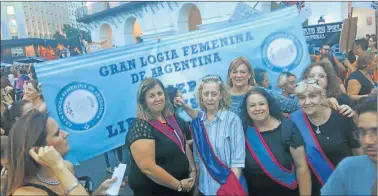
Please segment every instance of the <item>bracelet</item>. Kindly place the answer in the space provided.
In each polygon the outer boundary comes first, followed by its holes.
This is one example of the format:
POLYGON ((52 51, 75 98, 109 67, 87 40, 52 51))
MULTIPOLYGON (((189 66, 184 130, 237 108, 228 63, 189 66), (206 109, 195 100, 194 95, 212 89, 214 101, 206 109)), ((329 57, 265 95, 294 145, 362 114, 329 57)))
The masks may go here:
POLYGON ((65 195, 67 195, 75 188, 80 184, 77 182, 76 182, 70 186, 65 192, 65 195))

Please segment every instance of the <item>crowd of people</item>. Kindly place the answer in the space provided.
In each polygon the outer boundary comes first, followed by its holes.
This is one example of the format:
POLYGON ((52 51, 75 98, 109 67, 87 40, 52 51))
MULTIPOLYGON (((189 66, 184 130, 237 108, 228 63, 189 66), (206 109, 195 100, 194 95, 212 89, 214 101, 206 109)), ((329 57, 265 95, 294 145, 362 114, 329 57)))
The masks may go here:
MULTIPOLYGON (((376 167, 377 161, 377 83, 376 72, 377 64, 376 36, 372 35, 369 39, 356 40, 345 61, 341 62, 335 58, 329 45, 322 45, 319 57, 314 57, 301 76, 297 76, 289 72, 283 72, 278 76, 277 87, 281 89, 281 94, 273 90, 265 69, 255 68, 246 57, 238 57, 230 63, 225 82, 219 75, 206 75, 197 84, 195 95, 200 109, 196 110, 186 103, 180 91, 172 86, 165 86, 158 78, 147 78, 140 83, 137 93, 137 117, 128 131, 125 141, 125 146, 131 153, 129 166, 128 183, 135 196, 154 195, 252 195, 258 196, 281 195, 376 195, 377 183, 376 167), (180 116, 185 112, 191 119, 188 123, 180 116)), ((43 85, 38 82, 33 66, 2 69, 1 76, 1 192, 7 195, 89 195, 88 190, 77 181, 72 164, 61 157, 69 152, 68 133, 60 129, 56 120, 50 117, 41 92, 43 85)), ((105 191, 116 178, 104 181, 92 195, 105 195, 105 191)))

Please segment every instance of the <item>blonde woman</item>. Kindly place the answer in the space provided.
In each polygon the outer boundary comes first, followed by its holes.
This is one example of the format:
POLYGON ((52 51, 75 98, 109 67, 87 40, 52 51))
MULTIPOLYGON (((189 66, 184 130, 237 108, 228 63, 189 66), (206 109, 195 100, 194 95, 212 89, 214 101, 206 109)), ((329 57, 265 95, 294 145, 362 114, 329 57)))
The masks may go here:
MULTIPOLYGON (((227 78, 227 89, 231 97, 231 101, 230 110, 238 115, 243 122, 247 118, 241 110, 243 102, 245 95, 253 86, 257 86, 255 79, 255 74, 252 66, 249 62, 247 58, 243 57, 238 57, 232 61, 229 67, 227 78)), ((291 99, 274 92, 273 90, 265 89, 277 102, 281 108, 282 112, 290 113, 299 109, 298 103, 295 99, 291 99)))
POLYGON ((183 131, 183 126, 177 123, 172 111, 172 106, 169 101, 169 98, 162 83, 158 79, 152 78, 147 78, 139 85, 137 100, 138 102, 137 117, 129 131, 126 138, 126 142, 132 154, 128 182, 135 196, 156 195, 176 196, 184 195, 188 195, 195 181, 196 176, 196 172, 191 150, 187 147, 183 131))
POLYGON ((278 87, 282 89, 282 95, 285 97, 290 98, 294 98, 294 96, 292 96, 294 93, 296 86, 296 76, 293 74, 289 72, 281 72, 281 73, 278 78, 278 87))
POLYGON ((250 90, 252 86, 255 86, 254 72, 252 66, 249 62, 245 57, 238 57, 232 61, 229 67, 227 78, 227 83, 228 91, 231 96, 231 103, 230 110, 239 116, 243 120, 244 118, 242 112, 242 105, 244 98, 245 94, 250 90))
POLYGON ((356 130, 356 126, 352 119, 342 115, 338 111, 333 110, 329 107, 322 104, 326 98, 326 91, 318 84, 317 80, 303 80, 296 88, 295 93, 298 98, 301 109, 291 114, 291 119, 296 124, 302 135, 305 145, 307 159, 312 172, 312 195, 315 196, 320 195, 320 189, 332 173, 339 162, 346 157, 361 153, 359 141, 353 137, 353 131, 356 130))
POLYGON ((196 91, 196 96, 202 111, 195 110, 185 103, 182 98, 176 97, 175 102, 182 105, 184 109, 193 120, 190 128, 192 133, 194 146, 194 157, 199 178, 199 195, 245 195, 246 193, 238 179, 241 175, 241 172, 244 167, 245 157, 245 143, 242 123, 239 117, 234 113, 229 111, 230 101, 230 96, 226 89, 224 84, 220 77, 215 75, 208 75, 201 79, 196 91))

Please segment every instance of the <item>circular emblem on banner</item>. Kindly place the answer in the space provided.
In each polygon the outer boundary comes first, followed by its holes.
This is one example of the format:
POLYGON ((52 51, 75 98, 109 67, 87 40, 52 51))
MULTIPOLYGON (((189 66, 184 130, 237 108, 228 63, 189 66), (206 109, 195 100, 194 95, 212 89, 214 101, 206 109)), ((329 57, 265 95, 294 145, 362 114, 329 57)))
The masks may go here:
POLYGON ((90 84, 77 82, 73 82, 64 87, 58 94, 56 98, 56 104, 58 116, 60 121, 67 127, 73 130, 79 131, 91 129, 93 127, 97 125, 102 118, 105 110, 104 98, 100 91, 94 86, 90 84))
POLYGON ((263 42, 262 47, 262 57, 264 65, 273 71, 278 72, 289 71, 295 68, 302 61, 303 55, 303 47, 299 39, 294 35, 282 32, 276 32, 278 33, 273 33, 266 38, 263 42))

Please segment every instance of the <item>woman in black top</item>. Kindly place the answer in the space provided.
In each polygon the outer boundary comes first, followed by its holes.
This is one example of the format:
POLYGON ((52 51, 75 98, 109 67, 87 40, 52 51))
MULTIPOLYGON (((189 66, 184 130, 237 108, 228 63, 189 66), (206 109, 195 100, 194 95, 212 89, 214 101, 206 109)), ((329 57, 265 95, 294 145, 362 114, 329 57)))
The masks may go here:
POLYGON ((347 93, 352 100, 357 101, 363 98, 368 97, 370 93, 371 94, 373 89, 376 88, 376 84, 372 77, 369 73, 369 71, 372 71, 376 69, 376 64, 372 63, 372 62, 374 58, 374 54, 372 53, 366 53, 365 55, 359 58, 358 57, 357 63, 358 69, 350 75, 348 79, 347 80, 347 93))
POLYGON ((168 96, 163 85, 158 79, 152 78, 148 78, 141 83, 138 92, 138 116, 131 128, 126 137, 126 145, 128 145, 132 155, 128 180, 130 186, 136 196, 155 195, 187 195, 194 183, 196 176, 194 162, 191 156, 191 150, 186 148, 185 139, 180 127, 173 116, 171 103, 169 103, 168 96))
MULTIPOLYGON (((326 94, 328 98, 333 98, 337 100, 339 106, 340 105, 346 105, 352 107, 353 103, 350 99, 346 94, 342 92, 341 87, 341 83, 338 78, 335 71, 330 63, 326 61, 318 61, 320 62, 313 63, 308 66, 304 71, 302 75, 302 79, 304 80, 311 79, 316 79, 321 87, 326 90, 327 94, 326 94)), ((336 109, 338 108, 333 108, 336 109)))
POLYGON ((311 189, 311 183, 310 174, 305 157, 304 145, 302 137, 298 129, 292 121, 282 116, 280 109, 273 98, 262 88, 254 87, 246 94, 244 101, 243 108, 245 115, 249 117, 245 123, 246 139, 247 145, 245 167, 243 171, 247 182, 249 194, 255 196, 274 196, 283 195, 287 196, 302 195, 310 195, 311 189), (273 165, 280 167, 281 172, 289 172, 292 180, 283 182, 283 179, 275 176, 280 176, 279 172, 269 169, 273 165), (259 145, 264 144, 264 141, 273 155, 269 156, 269 152, 261 153, 257 150, 253 150, 259 145), (270 157, 270 161, 263 161, 262 156, 266 156, 270 157), (296 188, 297 183, 299 183, 299 192, 296 188), (255 139, 260 137, 253 134, 261 135, 261 139, 255 139), (274 163, 275 158, 278 163, 274 163))
POLYGON ((302 134, 306 146, 306 154, 308 158, 312 173, 312 196, 320 195, 320 187, 325 183, 329 176, 322 178, 320 174, 326 171, 333 171, 333 169, 328 170, 323 165, 320 170, 313 169, 317 166, 325 162, 330 165, 329 168, 335 168, 342 159, 348 156, 353 156, 353 154, 360 154, 360 144, 353 136, 353 132, 356 128, 356 126, 351 118, 346 117, 328 107, 321 104, 324 101, 326 93, 324 89, 318 85, 316 80, 308 80, 300 83, 297 87, 295 93, 298 98, 301 109, 291 115, 291 119, 295 122, 302 134), (315 148, 322 154, 323 159, 317 158, 318 159, 311 158, 315 148), (312 134, 311 140, 303 134, 312 134), (301 126, 303 122, 307 123, 305 127, 301 126), (320 146, 315 147, 311 144, 317 144, 320 146), (312 152, 307 151, 309 149, 313 149, 312 152), (307 128, 310 124, 311 129, 307 128), (299 114, 301 118, 297 118, 299 114))

